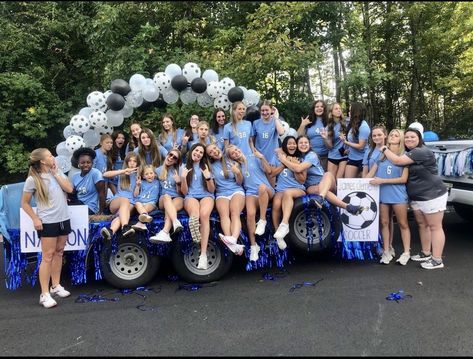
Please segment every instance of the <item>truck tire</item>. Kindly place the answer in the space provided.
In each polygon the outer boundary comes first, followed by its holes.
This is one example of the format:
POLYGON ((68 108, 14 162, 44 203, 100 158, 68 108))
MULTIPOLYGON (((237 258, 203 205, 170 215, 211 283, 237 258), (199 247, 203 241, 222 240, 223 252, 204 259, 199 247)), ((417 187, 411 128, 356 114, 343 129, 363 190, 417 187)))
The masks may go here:
POLYGON ((115 254, 112 253, 110 244, 104 245, 102 252, 100 254, 100 268, 104 279, 113 286, 119 288, 134 288, 142 286, 148 283, 156 274, 159 268, 160 262, 160 256, 150 255, 146 245, 138 242, 134 235, 129 237, 118 237, 118 248, 115 254))
MULTIPOLYGON (((287 236, 288 245, 300 251, 312 253, 328 250, 333 248, 332 234, 332 230, 335 242, 338 239, 341 228, 341 223, 338 212, 336 207, 332 205, 329 207, 324 206, 323 208, 316 211, 320 211, 322 230, 322 238, 320 238, 317 217, 313 215, 312 220, 315 226, 312 228, 313 240, 310 246, 307 237, 307 232, 306 215, 304 205, 301 197, 295 200, 289 223, 289 232, 287 236), (332 218, 332 223, 330 222, 330 218, 332 218)), ((311 208, 311 212, 314 213, 314 208, 311 208)))
POLYGON ((473 206, 472 206, 465 204, 458 203, 454 203, 453 206, 455 210, 456 213, 464 220, 468 222, 469 222, 473 221, 473 206))
POLYGON ((196 283, 204 283, 216 281, 222 278, 229 270, 233 261, 233 254, 229 250, 226 257, 223 249, 217 244, 211 240, 209 240, 207 252, 208 262, 209 260, 208 268, 205 270, 197 268, 200 252, 200 244, 192 243, 190 251, 188 254, 183 254, 180 246, 178 242, 173 245, 172 252, 172 260, 175 270, 181 278, 189 282, 196 283))

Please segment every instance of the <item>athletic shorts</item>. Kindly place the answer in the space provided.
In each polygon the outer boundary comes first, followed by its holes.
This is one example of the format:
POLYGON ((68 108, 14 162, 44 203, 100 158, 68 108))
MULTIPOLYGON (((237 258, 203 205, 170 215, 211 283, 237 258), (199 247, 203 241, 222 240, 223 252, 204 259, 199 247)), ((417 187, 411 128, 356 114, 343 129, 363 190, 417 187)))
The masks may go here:
POLYGON ((140 203, 144 206, 148 205, 152 205, 152 206, 156 207, 156 203, 154 202, 144 202, 136 201, 135 205, 136 203, 140 203))
POLYGON ((348 159, 347 165, 355 166, 356 167, 360 170, 364 169, 363 168, 363 163, 362 165, 363 160, 354 160, 348 159))
POLYGON ((431 200, 423 201, 411 201, 410 203, 412 210, 419 210, 425 214, 431 214, 446 210, 448 196, 448 192, 443 195, 438 197, 431 200))
POLYGON ((61 222, 47 224, 43 223, 43 229, 37 231, 38 235, 39 238, 46 237, 56 237, 64 235, 69 235, 67 234, 71 233, 71 228, 70 221, 69 219, 61 222))
POLYGON ((334 159, 328 158, 328 161, 336 165, 338 165, 342 162, 348 161, 348 158, 334 159))
POLYGON ((229 196, 226 196, 220 195, 216 197, 217 200, 221 198, 225 198, 226 199, 231 200, 235 194, 239 194, 243 196, 245 196, 245 193, 241 191, 237 191, 233 193, 229 196))

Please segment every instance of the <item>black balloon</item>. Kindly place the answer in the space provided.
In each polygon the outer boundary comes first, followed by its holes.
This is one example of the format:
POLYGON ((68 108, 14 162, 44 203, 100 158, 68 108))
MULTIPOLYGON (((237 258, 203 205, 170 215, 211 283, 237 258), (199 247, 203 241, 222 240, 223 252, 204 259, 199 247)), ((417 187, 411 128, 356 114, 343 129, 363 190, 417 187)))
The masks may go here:
POLYGON ((122 110, 125 105, 125 100, 123 96, 117 93, 111 93, 107 98, 106 103, 109 109, 113 110, 114 111, 118 111, 122 110))
POLYGON ((151 109, 154 105, 154 102, 149 102, 145 100, 143 100, 143 103, 136 109, 143 111, 147 111, 151 109))
POLYGON ((162 96, 162 94, 160 94, 158 98, 154 103, 154 104, 157 108, 164 109, 166 108, 167 104, 164 100, 162 96))
POLYGON ((252 122, 260 118, 260 112, 257 106, 250 106, 246 109, 246 113, 245 120, 252 122))
POLYGON ((183 75, 176 75, 171 81, 171 86, 177 91, 181 91, 187 88, 189 84, 185 76, 183 75))
POLYGON ((207 89, 207 81, 204 79, 200 77, 196 77, 198 78, 193 79, 191 83, 191 87, 192 89, 195 93, 204 93, 207 89))
POLYGON ((131 89, 127 81, 126 81, 122 79, 116 79, 111 82, 110 89, 113 93, 116 93, 125 96, 131 91, 131 89))
POLYGON ((232 87, 228 92, 228 100, 233 103, 238 101, 242 101, 244 98, 244 91, 239 87, 232 87))

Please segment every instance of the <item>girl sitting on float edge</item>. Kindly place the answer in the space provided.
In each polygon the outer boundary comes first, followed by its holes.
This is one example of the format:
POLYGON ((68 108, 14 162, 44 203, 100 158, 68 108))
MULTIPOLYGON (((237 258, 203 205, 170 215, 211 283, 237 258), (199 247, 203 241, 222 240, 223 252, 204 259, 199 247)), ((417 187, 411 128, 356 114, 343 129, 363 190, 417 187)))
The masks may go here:
POLYGON ((146 165, 142 167, 140 175, 137 178, 134 192, 135 200, 135 208, 139 215, 139 221, 131 227, 136 230, 146 231, 148 227, 143 223, 149 223, 154 219, 148 214, 154 210, 155 210, 159 195, 160 189, 160 184, 156 177, 153 165, 146 165))

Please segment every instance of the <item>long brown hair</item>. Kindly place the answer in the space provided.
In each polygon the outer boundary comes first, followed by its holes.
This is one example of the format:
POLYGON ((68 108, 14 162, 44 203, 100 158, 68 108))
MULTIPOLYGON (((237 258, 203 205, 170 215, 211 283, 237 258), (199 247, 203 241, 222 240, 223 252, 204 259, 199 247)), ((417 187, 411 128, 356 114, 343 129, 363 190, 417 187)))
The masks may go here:
POLYGON ((161 163, 161 157, 156 139, 153 132, 148 128, 143 128, 139 136, 139 147, 138 154, 143 165, 147 163, 146 160, 146 153, 150 151, 152 163, 151 164, 155 167, 159 167, 161 163), (142 144, 141 137, 144 132, 149 136, 150 140, 150 144, 148 149, 142 144))
POLYGON ((174 117, 170 113, 166 113, 161 117, 161 122, 162 130, 158 137, 159 140, 161 144, 165 144, 170 134, 171 134, 173 139, 173 143, 176 143, 177 135, 177 130, 174 117), (169 118, 172 122, 171 130, 167 133, 163 126, 163 121, 165 118, 169 118))
MULTIPOLYGON (((333 108, 337 105, 341 108, 340 104, 336 102, 329 106, 328 117, 328 126, 327 124, 328 132, 327 130, 328 137, 334 141, 334 128, 336 123, 334 119, 333 113, 333 108)), ((340 133, 342 133, 346 134, 346 126, 345 121, 343 116, 343 112, 342 111, 339 120, 338 118, 341 127, 340 128, 340 133)))
MULTIPOLYGON (((126 156, 123 163, 122 169, 124 169, 129 168, 128 163, 131 158, 135 158, 135 159, 137 163, 137 168, 140 168, 141 164, 140 158, 137 154, 133 152, 129 152, 126 156)), ((129 175, 125 173, 125 174, 120 175, 120 188, 124 190, 129 190, 130 188, 131 183, 130 179, 130 175, 129 175)))
MULTIPOLYGON (((193 144, 189 151, 189 157, 186 162, 186 167, 188 170, 193 169, 192 153, 195 149, 196 148, 200 146, 203 150, 203 156, 200 161, 199 166, 202 170, 204 170, 206 165, 210 170, 210 165, 205 150, 205 146, 200 143, 197 143, 193 144)), ((187 174, 186 178, 188 186, 189 187, 190 187, 192 182, 193 176, 192 171, 187 174)), ((208 191, 207 181, 206 181, 204 176, 202 172, 202 179, 204 188, 208 191)))

